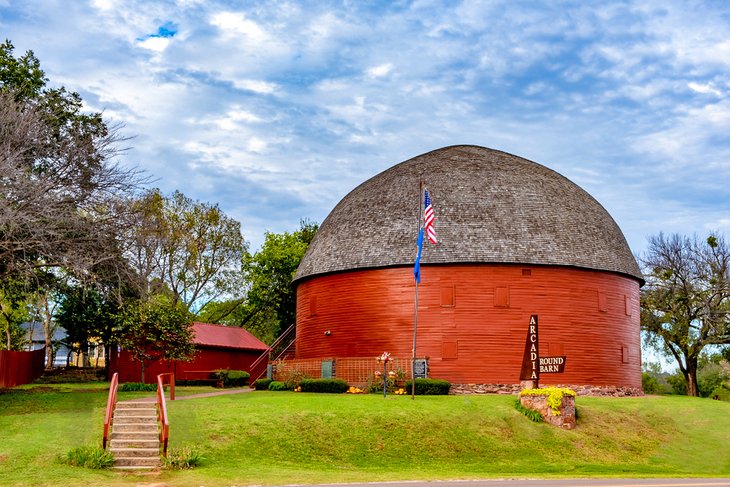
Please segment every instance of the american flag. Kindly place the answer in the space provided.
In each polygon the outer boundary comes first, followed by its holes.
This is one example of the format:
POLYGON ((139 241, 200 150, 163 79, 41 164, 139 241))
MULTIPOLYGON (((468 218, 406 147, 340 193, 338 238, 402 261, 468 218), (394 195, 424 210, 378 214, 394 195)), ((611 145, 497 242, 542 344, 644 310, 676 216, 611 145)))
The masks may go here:
POLYGON ((436 232, 435 234, 434 223, 435 217, 434 212, 429 195, 427 188, 424 193, 425 193, 424 202, 424 212, 425 228, 428 239, 432 244, 437 244, 436 232))

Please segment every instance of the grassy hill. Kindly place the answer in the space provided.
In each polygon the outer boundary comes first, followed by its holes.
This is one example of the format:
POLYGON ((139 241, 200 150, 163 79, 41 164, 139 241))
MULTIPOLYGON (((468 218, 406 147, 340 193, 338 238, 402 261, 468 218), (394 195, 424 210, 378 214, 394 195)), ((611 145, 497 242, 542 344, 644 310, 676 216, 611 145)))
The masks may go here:
MULTIPOLYGON (((513 396, 473 396, 417 397, 414 402, 407 396, 351 395, 320 395, 285 392, 255 392, 168 403, 171 420, 171 448, 194 447, 202 451, 206 461, 193 471, 164 471, 155 479, 171 485, 214 485, 428 479, 459 479, 505 477, 666 476, 730 476, 730 403, 685 397, 605 398, 578 398, 578 428, 567 432, 542 423, 533 423, 515 410, 513 396)), ((82 482, 109 485, 134 480, 112 472, 99 472, 65 466, 55 459, 74 446, 99 443, 105 395, 99 386, 74 391, 71 385, 62 391, 46 386, 0 394, 0 484, 64 484, 82 482)))

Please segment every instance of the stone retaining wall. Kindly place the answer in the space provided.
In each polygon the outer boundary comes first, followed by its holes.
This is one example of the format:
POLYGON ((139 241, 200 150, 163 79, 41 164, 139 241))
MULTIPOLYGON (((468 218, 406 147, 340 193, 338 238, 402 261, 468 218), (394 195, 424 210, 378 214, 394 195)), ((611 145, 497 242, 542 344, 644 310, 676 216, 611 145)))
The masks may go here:
MULTIPOLYGON (((602 386, 559 384, 561 385, 542 385, 545 387, 551 387, 568 388, 576 392, 578 396, 620 397, 630 397, 643 396, 644 394, 640 388, 636 388, 619 386, 602 386)), ((511 394, 515 395, 519 393, 521 389, 519 384, 452 384, 450 389, 449 394, 511 394)))

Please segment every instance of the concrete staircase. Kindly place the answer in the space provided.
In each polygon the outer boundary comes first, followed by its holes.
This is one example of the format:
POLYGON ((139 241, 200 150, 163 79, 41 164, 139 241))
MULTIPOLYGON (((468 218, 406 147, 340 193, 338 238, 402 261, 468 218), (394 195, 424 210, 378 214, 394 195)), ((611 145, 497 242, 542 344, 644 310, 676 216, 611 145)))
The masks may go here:
POLYGON ((156 402, 133 401, 117 402, 113 418, 111 439, 109 445, 109 450, 115 457, 114 468, 124 470, 149 470, 160 466, 160 447, 156 402))

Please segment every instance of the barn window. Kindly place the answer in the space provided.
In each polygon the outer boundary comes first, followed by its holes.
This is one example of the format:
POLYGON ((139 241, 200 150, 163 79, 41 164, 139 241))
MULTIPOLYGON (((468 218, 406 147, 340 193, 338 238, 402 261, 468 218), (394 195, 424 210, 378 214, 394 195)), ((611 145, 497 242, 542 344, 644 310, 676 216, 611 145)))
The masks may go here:
POLYGON ((632 315, 632 306, 631 299, 630 297, 625 295, 625 315, 631 317, 632 315))
POLYGON ((630 349, 629 347, 624 345, 623 347, 622 345, 622 363, 627 364, 629 363, 630 359, 630 349))
POLYGON ((598 291, 598 310, 602 312, 606 312, 608 310, 607 305, 607 297, 605 293, 601 291, 598 291))
POLYGON ((509 307, 509 287, 497 287, 495 288, 494 307, 509 307))
POLYGON ((442 287, 441 292, 441 307, 454 307, 454 286, 452 285, 450 286, 446 286, 442 287))
POLYGON ((449 341, 444 341, 442 345, 442 359, 458 359, 458 342, 454 340, 449 341))
POLYGON ((531 276, 531 269, 522 269, 522 276, 528 277, 526 276, 531 276))

